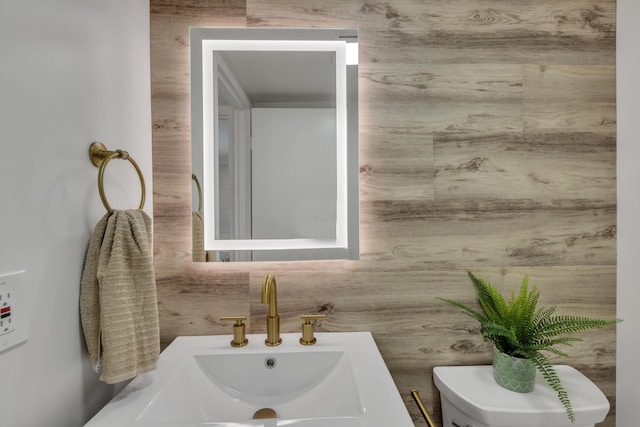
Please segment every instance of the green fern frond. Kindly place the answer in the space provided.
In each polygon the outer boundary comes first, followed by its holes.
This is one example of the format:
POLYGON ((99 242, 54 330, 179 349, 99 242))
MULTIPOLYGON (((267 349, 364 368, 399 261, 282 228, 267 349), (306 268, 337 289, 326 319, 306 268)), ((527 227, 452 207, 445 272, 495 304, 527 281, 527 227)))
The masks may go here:
POLYGON ((513 329, 495 322, 487 322, 481 326, 481 332, 484 338, 493 342, 496 347, 502 352, 506 354, 511 354, 514 348, 517 348, 519 345, 517 337, 513 329))
POLYGON ((471 272, 467 272, 472 281, 476 289, 476 293, 478 301, 489 319, 495 320, 504 318, 504 314, 507 309, 507 303, 501 294, 488 282, 475 276, 471 272))
POLYGON ((524 346, 521 348, 527 351, 539 352, 543 351, 555 354, 555 355, 565 357, 569 357, 569 354, 555 347, 547 345, 541 344, 536 345, 524 346))
POLYGON ((578 316, 553 316, 541 322, 539 330, 537 332, 541 335, 549 337, 551 336, 566 335, 611 325, 620 321, 616 319, 612 320, 595 319, 578 316))
POLYGON ((444 298, 438 298, 436 299, 446 302, 455 306, 461 309, 468 315, 473 318, 477 320, 482 324, 489 320, 487 317, 478 311, 466 305, 456 301, 444 298))
POLYGON ((571 346, 573 342, 580 342, 584 340, 580 337, 562 336, 564 337, 550 338, 541 338, 535 341, 537 345, 545 345, 550 347, 557 345, 566 345, 571 346))
MULTIPOLYGON (((510 304, 513 310, 517 313, 518 317, 526 317, 526 312, 530 305, 529 301, 534 299, 534 296, 528 292, 528 276, 525 276, 521 284, 517 298, 512 291, 512 299, 510 304)), ((534 306, 535 309, 535 303, 534 306)))
POLYGON ((571 402, 568 395, 555 370, 555 369, 544 355, 538 352, 531 353, 531 354, 529 359, 533 361, 537 369, 542 375, 545 380, 556 393, 558 398, 562 404, 571 422, 575 422, 575 414, 572 408, 571 402))
POLYGON ((533 289, 528 293, 528 277, 525 277, 521 286, 521 290, 519 298, 515 302, 516 306, 519 307, 517 317, 518 329, 520 332, 519 336, 527 336, 530 334, 533 320, 536 314, 536 308, 539 296, 539 292, 534 285, 533 289))
POLYGON ((553 314, 557 310, 555 306, 547 308, 542 308, 538 309, 531 320, 530 333, 535 336, 540 329, 547 323, 549 318, 551 318, 553 314))

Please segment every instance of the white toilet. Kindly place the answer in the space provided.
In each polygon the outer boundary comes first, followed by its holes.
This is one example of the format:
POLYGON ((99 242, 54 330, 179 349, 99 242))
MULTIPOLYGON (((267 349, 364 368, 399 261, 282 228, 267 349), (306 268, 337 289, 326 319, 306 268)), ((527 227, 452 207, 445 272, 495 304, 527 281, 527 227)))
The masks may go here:
POLYGON ((519 393, 507 390, 497 384, 494 379, 492 366, 474 366, 436 367, 433 371, 434 382, 440 392, 442 405, 443 427, 591 427, 604 420, 610 408, 608 400, 598 387, 576 369, 563 365, 555 365, 556 370, 561 381, 569 396, 576 418, 575 423, 571 422, 556 394, 538 373, 534 390, 529 393, 519 393))

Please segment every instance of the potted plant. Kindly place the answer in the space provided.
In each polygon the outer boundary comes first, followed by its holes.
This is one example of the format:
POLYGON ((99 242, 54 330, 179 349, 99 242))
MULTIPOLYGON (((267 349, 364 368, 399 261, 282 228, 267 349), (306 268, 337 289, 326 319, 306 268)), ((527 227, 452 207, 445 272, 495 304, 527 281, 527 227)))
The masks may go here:
POLYGON ((511 299, 507 300, 487 281, 477 277, 473 273, 467 272, 476 290, 476 298, 482 310, 477 310, 459 302, 443 298, 439 299, 460 308, 468 315, 480 322, 482 336, 494 344, 494 378, 498 384, 513 391, 527 392, 532 390, 537 369, 557 395, 571 421, 576 421, 569 397, 549 359, 543 352, 568 357, 566 353, 558 349, 559 345, 569 345, 583 339, 571 335, 577 332, 598 328, 614 324, 620 320, 606 320, 567 315, 554 315, 556 307, 544 308, 537 308, 539 292, 534 285, 529 291, 528 276, 523 279, 518 294, 512 293, 511 299))

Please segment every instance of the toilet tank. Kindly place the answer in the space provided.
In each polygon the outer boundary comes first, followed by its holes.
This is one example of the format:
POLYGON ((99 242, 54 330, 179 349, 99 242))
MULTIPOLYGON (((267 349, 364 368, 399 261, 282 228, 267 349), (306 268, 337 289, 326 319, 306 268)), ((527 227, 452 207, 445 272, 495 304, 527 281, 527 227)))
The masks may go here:
POLYGON ((598 387, 585 376, 574 368, 564 365, 556 365, 555 368, 561 381, 569 396, 577 420, 572 424, 556 394, 538 373, 534 390, 529 393, 519 393, 504 389, 494 381, 492 366, 435 367, 433 371, 434 382, 441 395, 443 422, 443 427, 593 427, 604 420, 610 408, 608 400, 598 387))

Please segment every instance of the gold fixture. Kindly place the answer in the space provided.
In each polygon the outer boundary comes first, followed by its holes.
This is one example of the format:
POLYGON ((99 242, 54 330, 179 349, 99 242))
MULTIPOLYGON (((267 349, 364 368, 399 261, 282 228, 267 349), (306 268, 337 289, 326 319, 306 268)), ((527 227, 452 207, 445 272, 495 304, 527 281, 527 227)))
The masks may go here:
POLYGON ((269 419, 276 418, 277 416, 276 411, 271 408, 262 408, 255 412, 253 416, 253 419, 269 419))
POLYGON ((411 393, 419 408, 423 416, 429 427, 434 427, 435 425, 424 405, 421 399, 417 390, 412 390, 411 393))
POLYGON ((94 142, 90 145, 89 152, 90 160, 94 166, 99 167, 98 180, 98 187, 100 196, 104 206, 109 213, 114 212, 107 200, 104 189, 104 171, 108 162, 115 158, 120 158, 124 160, 128 160, 134 167, 138 175, 141 185, 141 200, 138 209, 142 209, 144 206, 146 192, 144 178, 142 173, 136 162, 129 155, 126 151, 121 150, 109 151, 101 142, 94 142))
POLYGON ((267 327, 267 337, 264 343, 268 346, 276 346, 281 344, 282 340, 280 337, 280 319, 277 310, 277 295, 276 280, 272 274, 268 274, 265 278, 263 282, 261 296, 261 304, 268 304, 267 327))
POLYGON ((233 339, 230 343, 232 347, 242 347, 248 344, 248 340, 245 336, 245 327, 244 320, 246 320, 246 316, 225 316, 220 318, 221 321, 235 321, 236 323, 233 327, 233 339))
POLYGON ((299 341, 301 345, 311 345, 315 344, 317 340, 314 336, 314 324, 315 320, 319 319, 326 318, 326 315, 322 314, 311 314, 309 315, 304 315, 300 316, 302 320, 302 336, 299 341))

